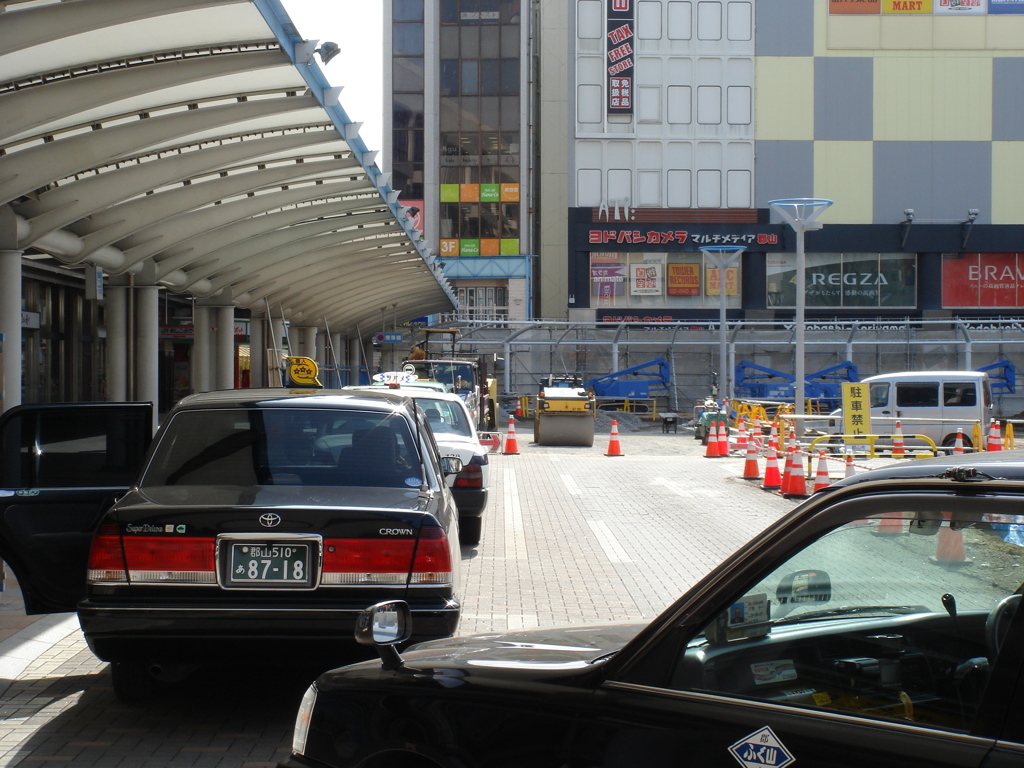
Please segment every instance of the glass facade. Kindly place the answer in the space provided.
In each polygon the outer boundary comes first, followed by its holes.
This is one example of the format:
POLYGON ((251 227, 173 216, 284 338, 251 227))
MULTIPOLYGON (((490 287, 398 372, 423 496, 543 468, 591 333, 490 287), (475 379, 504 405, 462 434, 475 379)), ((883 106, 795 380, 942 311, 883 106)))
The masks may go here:
MULTIPOLYGON (((915 308, 917 304, 917 254, 885 253, 807 253, 806 258, 806 307, 844 307, 915 308)), ((767 255, 767 307, 794 307, 796 302, 795 254, 778 253, 767 255)))
POLYGON ((521 147, 519 127, 521 110, 520 71, 520 0, 440 0, 439 61, 439 252, 441 256, 479 256, 518 255, 520 249, 520 175, 521 147))
POLYGON ((424 199, 424 15, 423 0, 392 0, 392 92, 392 187, 401 191, 402 202, 424 199))
MULTIPOLYGON (((595 308, 718 308, 720 304, 720 270, 707 261, 703 254, 690 252, 662 253, 644 253, 592 252, 590 256, 591 306, 595 308)), ((741 294, 740 285, 741 271, 739 267, 726 268, 726 305, 730 308, 739 308, 741 294)))

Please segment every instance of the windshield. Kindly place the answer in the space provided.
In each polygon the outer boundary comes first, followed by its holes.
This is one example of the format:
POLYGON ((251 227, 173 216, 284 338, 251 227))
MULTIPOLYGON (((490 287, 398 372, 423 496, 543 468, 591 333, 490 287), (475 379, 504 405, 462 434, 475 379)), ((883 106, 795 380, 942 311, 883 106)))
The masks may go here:
POLYGON ((407 422, 399 414, 335 409, 238 409, 184 411, 175 415, 166 427, 140 485, 145 488, 176 485, 293 485, 356 486, 416 488, 421 485, 421 466, 407 422))
POLYGON ((1019 589, 1024 576, 1024 515, 958 514, 951 524, 951 513, 907 513, 892 512, 855 521, 835 529, 808 545, 747 591, 747 596, 766 596, 768 616, 772 626, 843 617, 899 615, 909 613, 947 613, 951 594, 958 612, 990 611, 998 601, 1019 589))

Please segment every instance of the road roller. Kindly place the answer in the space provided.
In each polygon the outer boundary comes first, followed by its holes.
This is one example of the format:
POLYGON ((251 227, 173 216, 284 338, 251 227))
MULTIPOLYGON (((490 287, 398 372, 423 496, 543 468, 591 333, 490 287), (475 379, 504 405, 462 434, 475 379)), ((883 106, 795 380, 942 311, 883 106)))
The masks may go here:
POLYGON ((581 387, 554 386, 543 388, 537 398, 534 432, 534 441, 540 445, 563 446, 593 446, 595 431, 596 402, 593 394, 581 387))

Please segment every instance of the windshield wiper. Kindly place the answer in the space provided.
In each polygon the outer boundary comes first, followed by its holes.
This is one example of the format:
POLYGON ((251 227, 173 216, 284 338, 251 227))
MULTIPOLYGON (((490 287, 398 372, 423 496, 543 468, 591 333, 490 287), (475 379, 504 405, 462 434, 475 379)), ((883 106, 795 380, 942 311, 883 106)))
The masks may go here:
POLYGON ((866 614, 893 615, 904 615, 920 613, 929 613, 934 612, 924 606, 910 606, 869 605, 865 606, 847 606, 802 613, 771 621, 773 625, 787 624, 810 620, 824 620, 835 617, 842 616, 866 614))

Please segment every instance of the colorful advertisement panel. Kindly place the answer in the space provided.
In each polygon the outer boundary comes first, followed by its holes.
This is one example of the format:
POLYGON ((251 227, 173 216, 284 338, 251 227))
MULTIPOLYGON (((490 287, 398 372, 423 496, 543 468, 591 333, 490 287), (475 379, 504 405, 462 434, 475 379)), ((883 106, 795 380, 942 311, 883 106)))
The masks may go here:
POLYGON ((1024 14, 1024 0, 988 0, 988 12, 991 14, 1024 14))
POLYGON ((830 14, 873 14, 878 15, 881 11, 881 0, 829 0, 829 10, 830 14))
POLYGON ((655 295, 660 296, 662 292, 662 264, 652 263, 631 264, 629 268, 630 282, 630 295, 655 295))
MULTIPOLYGON (((846 253, 814 253, 806 255, 805 276, 806 307, 913 307, 917 305, 916 256, 910 254, 846 253)), ((766 260, 767 306, 795 307, 796 291, 795 254, 769 254, 766 260)))
POLYGON ((933 5, 932 0, 882 0, 882 14, 931 14, 933 10, 933 5))
POLYGON ((700 265, 695 263, 686 263, 682 264, 667 264, 667 295, 672 296, 699 296, 701 287, 700 265))
MULTIPOLYGON (((715 267, 708 267, 706 270, 706 294, 710 296, 720 296, 719 268, 715 267)), ((726 296, 736 296, 739 292, 739 269, 734 267, 726 267, 726 296)))
POLYGON ((607 76, 607 91, 608 97, 607 114, 633 114, 634 66, 634 32, 635 26, 633 0, 607 0, 606 70, 607 76))
POLYGON ((966 254, 944 254, 942 264, 942 304, 944 308, 997 308, 1018 307, 1024 296, 1024 254, 1014 253, 970 253, 966 254))
POLYGON ((987 0, 933 0, 934 8, 934 13, 940 15, 957 15, 986 14, 988 4, 987 0))

